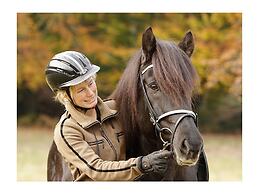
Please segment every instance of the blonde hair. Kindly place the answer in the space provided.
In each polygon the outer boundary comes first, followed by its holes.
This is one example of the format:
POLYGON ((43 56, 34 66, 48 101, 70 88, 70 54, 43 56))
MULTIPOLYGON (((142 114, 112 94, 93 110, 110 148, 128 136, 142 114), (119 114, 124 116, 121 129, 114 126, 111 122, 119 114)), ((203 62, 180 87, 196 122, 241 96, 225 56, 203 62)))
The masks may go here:
POLYGON ((68 102, 71 102, 71 100, 68 95, 66 91, 67 90, 58 90, 56 93, 55 98, 54 96, 55 101, 57 101, 64 105, 68 102))
MULTIPOLYGON (((73 103, 68 95, 66 90, 62 89, 61 89, 57 91, 55 97, 54 96, 55 101, 57 101, 64 105, 68 102, 72 102, 73 103)), ((89 78, 93 78, 95 82, 97 75, 98 74, 95 74, 89 78)), ((72 94, 71 85, 68 90, 70 93, 72 98, 72 94)))

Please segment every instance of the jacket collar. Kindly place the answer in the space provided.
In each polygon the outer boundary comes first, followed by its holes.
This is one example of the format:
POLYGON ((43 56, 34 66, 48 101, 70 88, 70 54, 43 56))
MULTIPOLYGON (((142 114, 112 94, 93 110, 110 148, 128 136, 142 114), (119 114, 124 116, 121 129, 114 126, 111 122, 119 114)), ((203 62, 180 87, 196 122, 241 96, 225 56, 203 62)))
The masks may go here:
MULTIPOLYGON (((95 124, 100 123, 97 119, 96 112, 95 108, 91 109, 89 109, 86 111, 80 111, 74 107, 72 103, 69 100, 65 105, 66 109, 76 121, 77 122, 85 129, 90 127, 94 125, 95 124)), ((110 108, 104 103, 100 97, 96 97, 98 98, 97 106, 100 112, 101 122, 108 118, 113 117, 117 114, 117 111, 110 108)))

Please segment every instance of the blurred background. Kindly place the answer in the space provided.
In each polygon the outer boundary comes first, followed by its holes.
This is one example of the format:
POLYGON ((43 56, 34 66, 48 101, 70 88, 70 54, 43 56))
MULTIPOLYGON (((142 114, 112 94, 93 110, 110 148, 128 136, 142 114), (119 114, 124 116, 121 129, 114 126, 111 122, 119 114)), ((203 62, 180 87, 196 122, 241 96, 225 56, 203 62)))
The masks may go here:
POLYGON ((60 115, 64 112, 64 108, 53 100, 53 94, 46 84, 44 74, 45 67, 54 54, 66 50, 76 50, 86 54, 92 63, 100 65, 102 70, 98 73, 97 80, 99 95, 103 98, 108 97, 115 88, 126 65, 131 56, 141 47, 141 39, 142 33, 148 26, 152 27, 155 35, 158 39, 171 40, 177 43, 183 38, 186 31, 191 30, 195 38, 195 50, 192 57, 192 61, 197 70, 200 77, 200 85, 195 98, 195 109, 199 116, 199 127, 204 139, 210 170, 210 181, 242 181, 242 13, 200 13, 190 14, 180 13, 176 14, 168 13, 87 13, 65 14, 59 13, 55 14, 47 13, 17 13, 17 20, 17 181, 46 181, 47 156, 53 137, 53 129, 60 115))

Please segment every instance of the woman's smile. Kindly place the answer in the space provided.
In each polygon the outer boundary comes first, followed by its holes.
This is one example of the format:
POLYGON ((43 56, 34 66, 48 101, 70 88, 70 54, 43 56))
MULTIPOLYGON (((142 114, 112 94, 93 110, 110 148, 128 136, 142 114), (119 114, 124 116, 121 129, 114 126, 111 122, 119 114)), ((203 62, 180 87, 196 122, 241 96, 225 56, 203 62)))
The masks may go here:
POLYGON ((89 103, 95 100, 96 98, 96 96, 93 96, 89 98, 83 101, 88 102, 89 102, 89 103))
POLYGON ((96 106, 97 102, 97 89, 96 84, 93 78, 91 78, 77 85, 73 86, 72 87, 72 95, 74 103, 78 106, 85 108, 93 108, 96 106))
POLYGON ((94 102, 95 102, 96 98, 97 97, 92 97, 91 99, 85 100, 84 101, 85 103, 89 103, 90 104, 94 102))

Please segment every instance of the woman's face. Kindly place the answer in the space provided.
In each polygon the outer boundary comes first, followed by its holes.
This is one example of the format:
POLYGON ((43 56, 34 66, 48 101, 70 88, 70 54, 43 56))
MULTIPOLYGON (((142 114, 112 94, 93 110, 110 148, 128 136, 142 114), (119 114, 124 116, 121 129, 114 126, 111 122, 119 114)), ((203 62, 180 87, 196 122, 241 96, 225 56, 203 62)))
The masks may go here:
POLYGON ((77 85, 73 86, 71 86, 71 97, 73 100, 74 104, 80 107, 85 108, 93 108, 96 106, 97 102, 97 87, 94 78, 90 78, 77 85))

